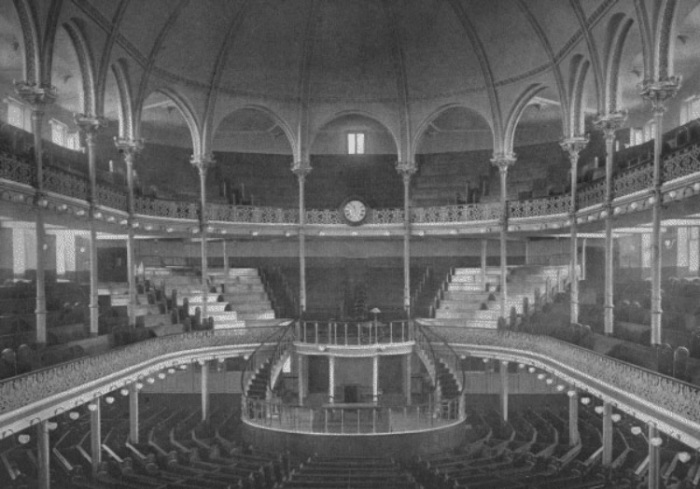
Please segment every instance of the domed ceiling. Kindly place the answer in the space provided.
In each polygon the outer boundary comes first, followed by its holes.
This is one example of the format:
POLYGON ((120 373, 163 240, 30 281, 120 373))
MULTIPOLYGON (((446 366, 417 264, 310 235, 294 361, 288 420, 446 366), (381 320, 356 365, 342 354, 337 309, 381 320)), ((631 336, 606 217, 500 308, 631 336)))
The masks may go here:
MULTIPOLYGON (((36 1, 37 18, 50 18, 52 5, 60 5, 52 83, 58 87, 60 105, 70 112, 81 112, 79 72, 79 58, 68 46, 72 40, 60 26, 73 22, 82 28, 97 69, 106 54, 111 62, 126 59, 134 97, 151 95, 155 89, 166 87, 184 95, 196 117, 203 119, 210 96, 216 93, 215 128, 235 110, 246 109, 246 103, 264 103, 288 122, 287 134, 300 132, 300 106, 314 107, 315 131, 334 118, 333 111, 364 110, 387 113, 386 120, 376 118, 387 127, 406 110, 412 131, 450 104, 460 104, 485 121, 471 123, 462 121, 456 126, 494 125, 493 117, 505 119, 520 94, 530 85, 541 84, 532 114, 534 122, 561 119, 560 94, 569 88, 571 59, 579 55, 602 67, 612 18, 619 15, 637 22, 633 0, 119 0, 77 0, 57 2, 36 1)), ((677 69, 688 80, 698 81, 700 11, 695 0, 680 0, 677 18, 677 69)), ((0 37, 1 79, 21 79, 23 41, 17 14, 9 0, 0 1, 0 26, 8 27, 0 37)), ((633 25, 624 48, 620 72, 621 105, 627 109, 644 108, 637 86, 642 78, 641 42, 637 25, 633 25)), ((160 95, 144 104, 143 121, 171 123, 172 103, 160 95)), ((116 119, 118 102, 114 77, 110 71, 105 78, 105 116, 116 119)), ((583 102, 591 115, 597 111, 592 69, 586 80, 588 96, 583 102)), ((277 132, 266 122, 257 121, 254 126, 268 132, 277 132)), ((640 0, 651 8, 652 0, 640 0)), ((638 124, 650 115, 645 111, 638 124)))

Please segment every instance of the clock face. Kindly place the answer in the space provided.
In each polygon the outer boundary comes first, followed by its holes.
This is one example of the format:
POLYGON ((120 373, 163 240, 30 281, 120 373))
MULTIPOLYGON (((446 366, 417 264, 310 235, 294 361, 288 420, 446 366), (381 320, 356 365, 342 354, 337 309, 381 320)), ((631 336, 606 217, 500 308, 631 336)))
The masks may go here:
POLYGON ((345 218, 350 224, 359 224, 366 218, 367 214, 367 207, 362 201, 355 199, 347 201, 342 208, 342 211, 345 218))

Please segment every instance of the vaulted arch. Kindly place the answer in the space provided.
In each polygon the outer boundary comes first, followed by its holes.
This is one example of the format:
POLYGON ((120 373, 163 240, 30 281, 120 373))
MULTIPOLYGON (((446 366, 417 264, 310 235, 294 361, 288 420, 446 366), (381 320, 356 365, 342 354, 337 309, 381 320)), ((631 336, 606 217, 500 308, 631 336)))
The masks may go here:
POLYGON ((80 19, 73 19, 63 24, 63 28, 68 35, 70 39, 78 59, 82 85, 82 110, 85 115, 96 115, 95 78, 95 72, 94 61, 90 46, 86 38, 84 28, 80 19))

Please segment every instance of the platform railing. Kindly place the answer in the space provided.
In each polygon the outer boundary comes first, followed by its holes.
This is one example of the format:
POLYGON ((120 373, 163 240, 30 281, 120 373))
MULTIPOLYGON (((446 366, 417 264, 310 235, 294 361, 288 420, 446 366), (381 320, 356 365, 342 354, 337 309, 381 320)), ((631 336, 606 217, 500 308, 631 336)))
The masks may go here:
POLYGON ((384 322, 375 321, 301 321, 296 324, 296 334, 295 338, 297 342, 321 345, 346 346, 355 346, 384 344, 405 343, 413 340, 413 334, 408 320, 384 322))
POLYGON ((343 434, 350 435, 363 434, 402 433, 426 431, 450 425, 460 421, 459 398, 437 404, 432 403, 406 406, 384 406, 372 403, 356 403, 326 404, 315 407, 283 404, 277 400, 259 400, 244 397, 242 419, 249 424, 276 430, 315 434, 343 434))

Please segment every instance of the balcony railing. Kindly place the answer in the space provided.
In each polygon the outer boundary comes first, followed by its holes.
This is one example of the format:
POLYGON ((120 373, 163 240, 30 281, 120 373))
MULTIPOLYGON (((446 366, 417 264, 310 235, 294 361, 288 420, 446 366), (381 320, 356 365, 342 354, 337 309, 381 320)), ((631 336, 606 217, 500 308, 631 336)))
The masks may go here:
POLYGON ((403 343, 414 340, 409 321, 392 321, 388 323, 383 323, 376 321, 353 322, 333 321, 326 322, 320 321, 302 321, 297 323, 295 339, 299 342, 317 345, 346 346, 355 346, 385 344, 403 343))
MULTIPOLYGON (((502 209, 499 203, 481 203, 477 204, 453 205, 411 208, 410 221, 415 224, 473 223, 483 221, 498 221, 501 217, 502 209)), ((298 209, 288 208, 226 205, 209 203, 206 210, 207 217, 211 222, 282 225, 299 223, 298 209)), ((192 201, 177 201, 140 197, 135 200, 135 214, 150 217, 197 221, 199 217, 199 203, 192 201)), ((525 219, 566 214, 570 212, 570 196, 566 194, 536 199, 510 201, 508 211, 510 219, 525 219)), ((700 145, 696 144, 678 150, 666 156, 662 164, 662 180, 666 183, 700 173, 700 145)), ((80 200, 88 200, 89 184, 87 179, 54 167, 47 166, 44 171, 44 188, 50 192, 80 200)), ((652 187, 653 162, 649 160, 620 172, 613 177, 613 198, 624 197, 652 187)), ((31 186, 35 185, 36 173, 32 163, 24 161, 13 155, 0 152, 0 179, 31 186)), ((120 211, 126 211, 126 189, 98 183, 97 204, 120 211)), ((577 209, 585 209, 604 202, 605 192, 604 181, 598 180, 580 187, 577 196, 577 209)), ((369 209, 366 225, 398 225, 404 222, 404 210, 399 208, 369 209)), ((345 225, 337 209, 308 209, 305 216, 307 225, 345 225)))
POLYGON ((316 407, 288 405, 277 402, 245 398, 244 403, 243 419, 251 425, 300 433, 348 435, 362 434, 403 433, 425 431, 450 425, 460 421, 459 400, 455 399, 441 403, 391 407, 372 403, 357 403, 327 404, 316 407))

